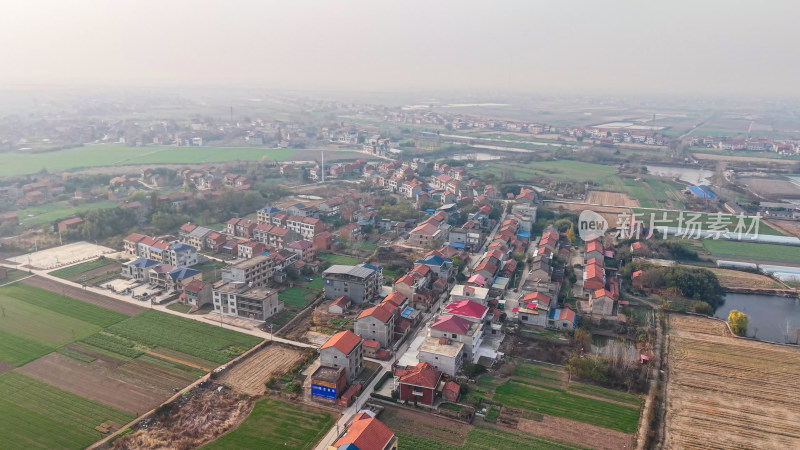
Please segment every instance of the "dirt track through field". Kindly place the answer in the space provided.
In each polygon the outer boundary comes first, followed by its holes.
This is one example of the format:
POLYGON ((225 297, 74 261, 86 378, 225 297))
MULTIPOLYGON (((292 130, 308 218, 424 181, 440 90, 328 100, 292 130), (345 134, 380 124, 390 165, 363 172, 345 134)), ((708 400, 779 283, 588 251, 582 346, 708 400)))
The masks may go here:
POLYGON ((242 362, 223 374, 217 381, 228 386, 238 392, 254 396, 262 395, 265 391, 265 383, 272 375, 279 376, 283 374, 302 359, 302 351, 283 345, 271 344, 256 352, 242 362))
POLYGON ((23 283, 50 291, 58 294, 62 294, 79 300, 125 314, 129 316, 135 316, 146 310, 145 308, 89 291, 77 287, 39 276, 34 276, 20 281, 23 283))
POLYGON ((165 355, 151 351, 147 351, 146 353, 156 357, 168 360, 179 363, 183 365, 198 369, 207 372, 214 370, 211 368, 203 367, 199 365, 186 361, 176 358, 165 355))
POLYGON ((730 335, 726 325, 719 321, 694 316, 670 315, 668 336, 665 447, 670 449, 745 448, 772 448, 777 449, 800 448, 800 398, 797 394, 800 383, 800 351, 795 348, 736 338, 730 335))

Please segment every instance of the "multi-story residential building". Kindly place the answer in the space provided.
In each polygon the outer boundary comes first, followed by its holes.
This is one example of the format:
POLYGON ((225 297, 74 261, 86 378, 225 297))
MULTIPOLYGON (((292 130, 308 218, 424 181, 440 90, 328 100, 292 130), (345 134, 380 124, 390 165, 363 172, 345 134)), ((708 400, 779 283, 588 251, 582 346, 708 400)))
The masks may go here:
POLYGON ((316 258, 316 251, 311 241, 305 240, 298 240, 287 245, 285 248, 290 251, 299 255, 301 260, 308 262, 313 262, 316 258))
POLYGON ((264 223, 256 226, 253 231, 253 236, 255 240, 264 244, 278 248, 284 248, 289 243, 297 240, 297 234, 286 228, 266 223, 264 223))
POLYGON ((242 283, 249 284, 253 286, 262 286, 266 285, 275 273, 276 268, 280 263, 274 255, 259 255, 248 260, 241 262, 222 270, 222 281, 229 283, 242 283))
POLYGON ((239 258, 249 259, 262 254, 266 251, 266 246, 262 242, 252 241, 242 242, 238 244, 237 250, 239 258))
POLYGON ((279 299, 277 291, 261 287, 253 287, 240 283, 226 283, 222 282, 213 287, 213 298, 214 310, 224 315, 247 318, 259 321, 263 321, 276 314, 284 309, 284 302, 279 299))
POLYGON ((408 245, 420 248, 435 248, 440 244, 445 234, 439 227, 431 223, 423 223, 410 232, 409 236, 407 241, 408 245))
POLYGON ((125 237, 123 241, 124 247, 124 251, 132 255, 138 255, 138 243, 147 237, 146 235, 137 233, 133 233, 125 237))
POLYGON ((124 263, 122 264, 121 275, 124 277, 133 279, 145 282, 149 281, 149 272, 151 268, 161 264, 157 261, 144 258, 138 258, 138 259, 124 263))
POLYGON ((272 224, 272 217, 276 214, 281 212, 281 209, 271 206, 265 206, 265 207, 257 211, 257 220, 258 224, 272 224))
POLYGON ((489 289, 475 286, 468 286, 459 284, 454 286, 450 293, 450 300, 453 302, 459 302, 465 300, 473 301, 485 306, 487 304, 489 296, 489 289))
POLYGON ((419 347, 418 358, 419 362, 426 362, 435 368, 451 376, 455 376, 460 369, 464 358, 464 343, 446 338, 442 338, 426 337, 419 347))
POLYGON ((197 249, 191 245, 180 243, 174 243, 169 245, 169 246, 163 254, 164 256, 163 261, 165 264, 169 264, 176 267, 190 267, 196 265, 198 262, 197 249))
POLYGON ((325 231, 325 224, 320 219, 309 217, 289 216, 286 220, 285 224, 288 229, 299 235, 302 239, 311 240, 318 234, 325 231))
POLYGON ((212 302, 212 285, 201 280, 195 279, 184 285, 184 290, 181 296, 181 301, 192 306, 201 307, 212 302))
POLYGON ((429 333, 431 337, 438 338, 447 338, 464 344, 463 353, 463 357, 467 360, 471 360, 477 363, 478 354, 477 350, 480 346, 483 340, 485 325, 481 323, 473 322, 461 317, 447 314, 438 316, 431 325, 429 333))
POLYGON ((381 346, 385 348, 390 346, 393 340, 394 329, 395 325, 395 315, 392 307, 388 304, 382 303, 382 304, 366 309, 359 314, 354 325, 354 330, 356 334, 362 338, 377 341, 381 346))
POLYGON ((348 330, 337 333, 332 336, 320 349, 320 362, 321 366, 331 367, 335 368, 344 367, 346 371, 346 376, 348 384, 356 380, 363 367, 363 355, 362 340, 358 335, 348 330))
POLYGON ((334 300, 341 296, 348 296, 354 304, 360 304, 370 301, 379 295, 382 282, 382 271, 380 267, 363 264, 355 266, 339 265, 334 265, 323 272, 325 298, 329 300, 334 300))

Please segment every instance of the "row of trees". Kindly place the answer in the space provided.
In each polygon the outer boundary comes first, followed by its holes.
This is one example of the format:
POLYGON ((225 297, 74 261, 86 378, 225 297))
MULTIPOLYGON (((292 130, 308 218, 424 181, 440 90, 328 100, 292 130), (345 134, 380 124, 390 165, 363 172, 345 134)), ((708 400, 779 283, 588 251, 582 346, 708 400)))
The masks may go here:
POLYGON ((667 267, 659 266, 643 261, 633 261, 620 268, 620 276, 631 277, 632 273, 639 270, 643 271, 639 278, 644 288, 655 289, 667 289, 686 298, 708 303, 713 308, 720 306, 723 302, 724 291, 716 275, 707 269, 676 266, 667 267))

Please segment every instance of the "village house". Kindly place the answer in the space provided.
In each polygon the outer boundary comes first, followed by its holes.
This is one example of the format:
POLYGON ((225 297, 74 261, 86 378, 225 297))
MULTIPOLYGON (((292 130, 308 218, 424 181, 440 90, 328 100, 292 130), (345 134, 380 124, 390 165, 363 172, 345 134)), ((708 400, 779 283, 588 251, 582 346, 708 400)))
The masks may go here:
POLYGON ((382 272, 380 268, 375 266, 365 264, 361 264, 356 266, 338 265, 333 265, 323 272, 324 295, 326 299, 333 300, 341 296, 348 296, 354 304, 360 304, 371 301, 379 295, 383 280, 382 272))
POLYGON ((222 280, 227 283, 240 283, 255 286, 265 286, 274 275, 277 267, 281 264, 274 254, 269 255, 260 255, 228 267, 222 270, 222 280))
POLYGON ((212 285, 199 279, 194 279, 184 286, 184 290, 180 297, 182 302, 199 308, 212 302, 212 285))
POLYGON ((266 247, 263 243, 251 240, 246 242, 240 242, 237 249, 239 258, 249 259, 255 256, 261 255, 266 251, 266 247))
POLYGON ((363 358, 362 339, 353 332, 347 330, 334 334, 320 349, 320 365, 335 368, 344 367, 347 383, 350 384, 357 379, 363 367, 363 358))
POLYGON ((440 338, 428 337, 424 339, 419 348, 418 357, 418 361, 427 363, 439 370, 451 376, 455 376, 461 368, 464 356, 463 355, 464 343, 450 340, 449 338, 440 338))
POLYGON ((335 300, 329 305, 328 310, 329 314, 343 315, 346 311, 350 304, 351 303, 349 298, 345 296, 341 296, 335 300))
POLYGON ((82 218, 77 217, 60 221, 57 225, 58 232, 66 232, 66 231, 78 229, 83 222, 82 218))
POLYGON ((392 344, 395 324, 395 316, 391 307, 385 304, 380 305, 368 308, 361 312, 357 318, 354 325, 354 330, 356 334, 365 339, 377 341, 382 347, 387 348, 392 344))
POLYGON ((464 359, 476 362, 478 357, 477 350, 480 346, 482 342, 485 328, 483 323, 474 322, 455 315, 445 314, 437 317, 431 325, 429 332, 430 336, 436 338, 447 338, 464 344, 464 359))
POLYGON ((489 289, 473 286, 469 286, 460 284, 453 286, 450 292, 450 302, 458 302, 466 300, 472 301, 484 306, 486 306, 489 298, 489 289))
POLYGON ((306 262, 313 262, 316 258, 316 250, 311 242, 307 240, 300 240, 289 243, 285 246, 286 250, 290 251, 298 255, 300 259, 306 262))
POLYGON ((362 412, 355 415, 350 425, 343 436, 336 441, 333 445, 328 447, 327 450, 397 450, 398 446, 398 441, 391 429, 371 415, 365 412, 362 412))
POLYGON ((214 310, 224 315, 246 318, 258 321, 264 321, 283 310, 285 305, 283 301, 279 299, 277 291, 261 287, 252 287, 242 283, 227 283, 223 282, 216 284, 213 288, 213 298, 214 310))
POLYGON ((425 362, 421 362, 414 366, 395 369, 394 376, 399 378, 399 399, 408 403, 433 406, 435 402, 442 378, 442 372, 434 368, 431 364, 425 362))
POLYGON ((589 308, 592 315, 611 316, 613 312, 615 300, 609 290, 603 288, 597 290, 590 294, 589 301, 589 308))
POLYGON ((549 312, 550 310, 551 298, 547 295, 539 291, 526 294, 519 300, 519 305, 517 313, 519 322, 523 324, 545 328, 548 324, 549 312))

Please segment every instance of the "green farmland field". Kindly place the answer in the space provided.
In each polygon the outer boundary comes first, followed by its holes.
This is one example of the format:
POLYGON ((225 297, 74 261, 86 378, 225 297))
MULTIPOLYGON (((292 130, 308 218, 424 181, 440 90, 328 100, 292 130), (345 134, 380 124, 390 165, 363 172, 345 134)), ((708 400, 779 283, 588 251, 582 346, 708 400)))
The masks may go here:
POLYGON ((763 262, 790 263, 800 264, 800 247, 774 244, 766 244, 747 242, 703 239, 703 246, 711 253, 713 257, 723 259, 728 258, 748 260, 763 262))
POLYGON ((292 287, 279 294, 279 298, 288 306, 300 308, 304 308, 311 300, 308 298, 313 298, 317 295, 316 293, 306 289, 296 287, 292 287))
MULTIPOLYGON (((119 203, 109 200, 73 206, 66 202, 58 202, 35 206, 18 211, 20 221, 23 226, 36 226, 51 223, 55 221, 71 217, 83 212, 101 209, 105 209, 118 207, 119 203)), ((2 173, 2 166, 0 166, 0 173, 2 173)))
POLYGON ((44 168, 51 172, 98 166, 170 163, 210 163, 241 160, 252 161, 259 161, 265 156, 271 160, 278 161, 289 159, 296 154, 297 150, 287 149, 249 148, 178 147, 166 146, 131 147, 121 144, 98 144, 41 153, 31 153, 9 152, 0 154, 0 177, 38 172, 44 168))
POLYGON ((343 255, 333 254, 319 254, 320 259, 327 261, 332 264, 349 265, 355 265, 361 263, 360 259, 355 257, 343 255))
POLYGON ((8 372, 0 376, 0 448, 43 448, 47 449, 60 448, 85 448, 105 435, 93 428, 108 420, 124 425, 136 416, 57 388, 37 380, 15 372, 8 372))
POLYGON ((614 178, 613 184, 619 184, 616 168, 611 166, 570 160, 563 160, 559 161, 536 161, 523 164, 508 162, 492 162, 483 164, 474 171, 479 175, 491 173, 501 178, 504 173, 512 174, 515 179, 524 180, 541 177, 572 181, 592 181, 600 183, 610 178, 614 178))
POLYGON ((118 323, 108 328, 108 332, 130 340, 138 342, 152 348, 161 346, 203 359, 221 364, 225 363, 261 342, 260 338, 188 319, 152 310, 147 310, 141 314, 118 323))
POLYGON ((51 275, 64 279, 70 279, 78 275, 100 268, 114 264, 114 260, 107 258, 102 258, 77 264, 50 272, 51 275))
POLYGON ((62 346, 89 336, 99 331, 101 327, 108 326, 128 318, 126 315, 28 285, 16 283, 0 289, 0 305, 4 314, 0 317, 0 359, 17 366, 25 364, 62 346))
POLYGON ((265 398, 257 402, 249 416, 234 430, 224 435, 215 441, 203 447, 205 449, 229 449, 256 448, 271 449, 276 448, 299 449, 311 449, 321 439, 334 423, 334 416, 330 413, 269 398, 265 398))
POLYGON ((567 418, 628 433, 635 433, 639 417, 639 408, 625 406, 569 393, 561 389, 555 389, 542 386, 537 386, 516 380, 510 380, 496 388, 493 400, 501 402, 505 406, 516 407, 554 416, 567 418))

